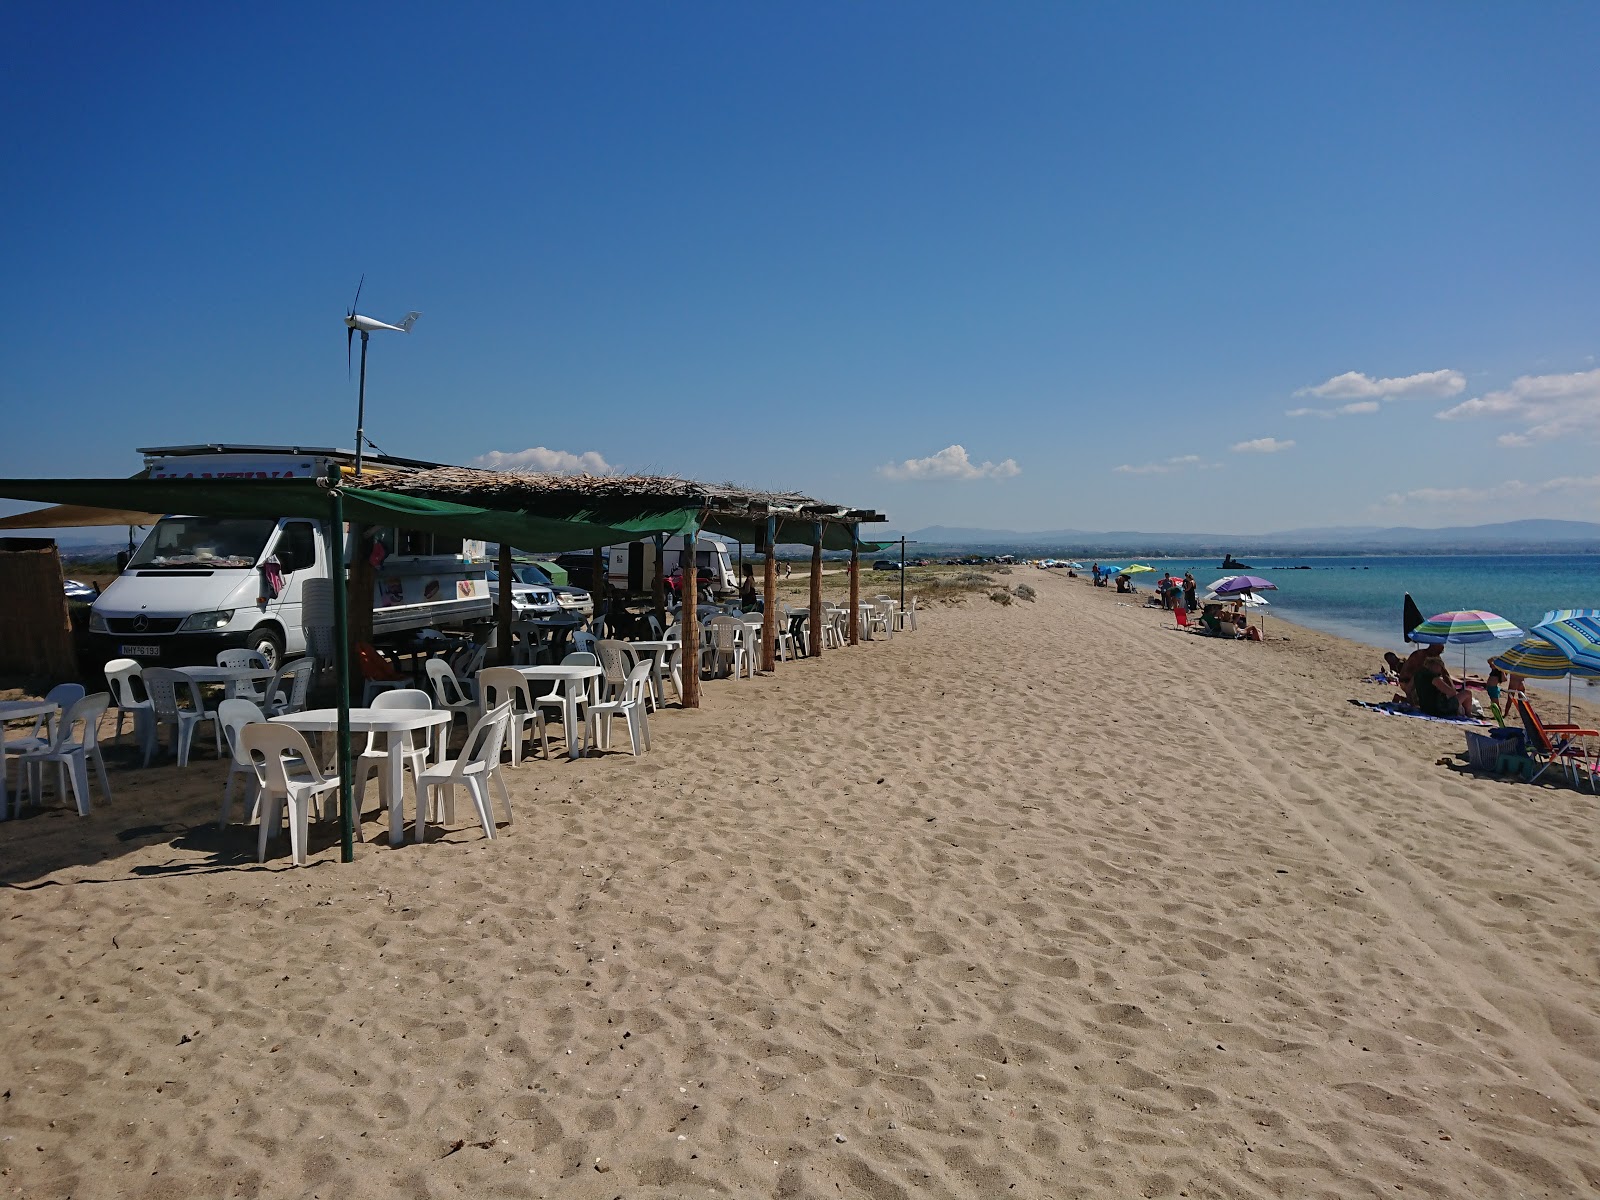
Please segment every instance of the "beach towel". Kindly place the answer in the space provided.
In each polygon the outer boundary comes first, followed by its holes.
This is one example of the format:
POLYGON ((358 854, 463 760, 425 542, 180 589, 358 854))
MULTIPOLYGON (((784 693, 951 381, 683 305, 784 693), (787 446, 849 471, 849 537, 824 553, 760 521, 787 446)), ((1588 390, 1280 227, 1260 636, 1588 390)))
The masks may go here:
POLYGON ((1434 716, 1402 707, 1393 702, 1375 703, 1352 698, 1350 703, 1368 710, 1383 714, 1407 717, 1428 721, 1463 726, 1474 726, 1481 727, 1491 725, 1488 721, 1475 718, 1434 716))

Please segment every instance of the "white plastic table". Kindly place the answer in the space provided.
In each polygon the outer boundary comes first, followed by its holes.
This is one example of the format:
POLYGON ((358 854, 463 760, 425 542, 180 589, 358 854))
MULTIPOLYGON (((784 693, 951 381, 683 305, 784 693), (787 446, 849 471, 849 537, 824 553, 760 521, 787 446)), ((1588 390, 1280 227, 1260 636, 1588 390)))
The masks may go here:
MULTIPOLYGON (((0 722, 42 716, 58 712, 59 705, 45 700, 0 701, 0 722)), ((0 822, 9 819, 10 807, 6 786, 6 769, 3 731, 0 731, 0 822)))
POLYGON ((577 735, 577 699, 588 682, 602 676, 602 668, 597 665, 558 665, 519 666, 514 668, 530 681, 553 681, 560 684, 563 703, 563 724, 568 746, 568 758, 578 758, 580 753, 577 735))
MULTIPOLYGON (((420 710, 352 708, 348 711, 350 732, 387 733, 387 792, 390 798, 390 843, 397 846, 403 843, 404 806, 403 739, 393 735, 450 725, 454 715, 450 710, 420 710)), ((339 726, 338 708, 323 708, 278 716, 270 719, 304 732, 328 733, 337 731, 339 726)), ((416 840, 420 841, 423 822, 415 821, 416 840)), ((416 802, 421 803, 420 791, 416 802)))

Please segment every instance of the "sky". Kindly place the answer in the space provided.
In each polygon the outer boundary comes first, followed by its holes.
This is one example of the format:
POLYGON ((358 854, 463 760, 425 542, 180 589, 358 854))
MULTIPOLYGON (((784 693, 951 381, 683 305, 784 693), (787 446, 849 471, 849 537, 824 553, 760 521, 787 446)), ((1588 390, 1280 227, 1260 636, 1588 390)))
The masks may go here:
POLYGON ((411 334, 375 332, 369 349, 367 435, 388 454, 507 468, 665 473, 810 494, 887 513, 895 527, 1261 532, 1344 525, 1452 525, 1540 516, 1600 520, 1600 279, 1597 5, 1402 4, 749 3, 422 5, 95 5, 19 1, 0 7, 5 289, 0 289, 0 477, 122 475, 139 469, 138 446, 213 442, 353 446, 356 402, 341 322, 362 277, 361 312, 389 322, 422 311, 411 334))

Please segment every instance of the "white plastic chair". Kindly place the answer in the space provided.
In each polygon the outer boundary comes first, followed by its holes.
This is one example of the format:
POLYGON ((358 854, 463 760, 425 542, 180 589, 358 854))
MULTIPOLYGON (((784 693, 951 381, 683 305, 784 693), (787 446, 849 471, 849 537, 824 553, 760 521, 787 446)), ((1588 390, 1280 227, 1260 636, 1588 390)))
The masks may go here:
POLYGON ((505 737, 505 726, 511 717, 511 702, 507 701, 485 714, 472 728, 459 757, 427 768, 417 780, 426 798, 419 798, 416 829, 417 841, 424 841, 427 816, 431 805, 437 804, 434 814, 437 821, 454 821, 454 790, 456 786, 466 786, 473 797, 486 838, 496 837, 487 784, 491 778, 498 784, 508 825, 512 819, 509 794, 499 770, 500 749, 505 737))
POLYGON ((290 726, 268 722, 246 725, 238 734, 240 747, 254 765, 262 780, 258 862, 265 862, 267 843, 282 826, 285 806, 288 810, 292 859, 295 865, 305 865, 310 805, 340 788, 338 775, 325 776, 303 734, 290 726))
POLYGON ((239 698, 231 698, 223 701, 217 708, 217 719, 221 724, 225 741, 231 760, 219 816, 218 829, 226 829, 229 822, 235 778, 243 774, 246 778, 246 800, 251 818, 255 816, 255 805, 260 793, 262 776, 254 762, 242 750, 239 735, 244 726, 264 721, 264 716, 259 706, 250 700, 239 698))
POLYGON ((536 736, 546 759, 550 758, 547 727, 544 714, 534 702, 528 679, 513 667, 484 668, 478 675, 479 692, 485 712, 510 704, 509 714, 505 724, 505 734, 510 746, 511 766, 519 766, 522 756, 522 743, 536 736))
POLYGON ((305 710, 311 681, 315 668, 315 660, 310 657, 301 657, 280 667, 277 675, 269 683, 263 706, 266 716, 273 717, 305 710))
POLYGON ((601 698, 608 700, 617 698, 625 687, 629 674, 638 661, 636 654, 626 642, 613 639, 600 639, 595 644, 595 652, 603 672, 601 679, 601 698))
MULTIPOLYGON (((552 708, 564 718, 565 710, 563 690, 568 685, 564 682, 552 681, 549 691, 533 697, 534 706, 541 708, 552 708)), ((565 666, 579 665, 600 666, 597 654, 585 651, 571 651, 564 656, 560 665, 565 666)), ((599 699, 597 695, 591 695, 587 688, 579 692, 574 703, 580 722, 590 702, 599 699)))
POLYGON ((749 652, 748 632, 743 620, 724 613, 706 623, 711 646, 715 653, 713 674, 726 670, 736 682, 742 671, 753 676, 753 666, 749 652))
MULTIPOLYGON (((216 666, 227 668, 248 668, 262 670, 268 669, 268 662, 259 652, 245 648, 220 651, 216 657, 216 666)), ((228 697, 249 700, 258 704, 264 700, 265 694, 257 689, 257 685, 248 680, 237 680, 228 684, 228 697)))
POLYGON ((651 663, 646 661, 635 665, 626 678, 623 694, 617 698, 590 705, 586 717, 589 742, 602 751, 610 749, 611 719, 619 715, 625 718, 629 734, 631 753, 636 756, 650 748, 647 714, 647 698, 649 694, 651 663))
POLYGON ((5 754, 21 754, 46 747, 53 738, 62 715, 85 696, 87 690, 79 683, 65 683, 54 686, 44 697, 45 702, 56 705, 55 711, 37 716, 28 733, 4 739, 5 754))
POLYGON ((907 598, 906 607, 895 609, 896 629, 915 632, 917 628, 917 596, 913 594, 907 598))
POLYGON ((146 749, 144 765, 148 767, 160 742, 160 727, 165 724, 175 726, 174 749, 180 767, 187 766, 194 730, 199 724, 208 720, 215 721, 215 713, 205 709, 199 685, 187 675, 167 668, 151 667, 143 671, 142 679, 151 702, 155 726, 146 749), (179 691, 187 692, 190 706, 184 708, 179 699, 179 691))
POLYGON ((594 633, 583 630, 575 630, 570 635, 569 641, 573 652, 595 654, 595 644, 599 640, 594 633))
POLYGON ((137 661, 130 658, 108 660, 105 667, 105 674, 117 713, 114 743, 120 743, 124 715, 131 713, 133 717, 132 732, 141 750, 146 750, 155 731, 152 706, 147 696, 140 699, 133 681, 140 679, 143 667, 137 661))
MULTIPOLYGON (((381 734, 368 732, 366 745, 353 762, 354 780, 353 801, 356 812, 355 829, 360 830, 359 814, 368 780, 375 772, 379 777, 381 806, 386 808, 395 802, 395 798, 388 795, 388 748, 377 744, 379 737, 402 739, 401 753, 403 768, 409 766, 415 780, 420 778, 432 750, 431 731, 425 731, 427 738, 421 748, 414 744, 411 730, 381 734)), ((375 697, 371 705, 372 709, 428 712, 433 710, 432 698, 426 692, 416 689, 397 689, 384 692, 375 697)))
MULTIPOLYGON (((434 697, 434 707, 462 716, 466 726, 469 730, 479 714, 479 704, 448 663, 441 658, 428 658, 425 668, 434 697)), ((450 728, 441 732, 441 737, 448 743, 450 731, 454 729, 454 714, 450 728)))
MULTIPOLYGON (((79 815, 87 816, 90 811, 88 764, 93 761, 105 801, 110 802, 111 796, 106 770, 99 748, 99 720, 110 705, 110 693, 102 692, 80 698, 61 717, 48 743, 23 753, 19 759, 28 778, 28 790, 35 804, 43 804, 43 768, 46 763, 58 764, 57 795, 64 796, 63 780, 69 781, 79 815), (83 732, 75 739, 72 734, 80 727, 83 732)), ((14 814, 20 814, 22 798, 19 792, 14 805, 14 814)))
MULTIPOLYGON (((476 677, 486 661, 489 645, 485 643, 471 645, 452 657, 449 664, 457 679, 460 690, 469 698, 476 699, 476 677)), ((435 659, 429 658, 430 663, 435 659)))

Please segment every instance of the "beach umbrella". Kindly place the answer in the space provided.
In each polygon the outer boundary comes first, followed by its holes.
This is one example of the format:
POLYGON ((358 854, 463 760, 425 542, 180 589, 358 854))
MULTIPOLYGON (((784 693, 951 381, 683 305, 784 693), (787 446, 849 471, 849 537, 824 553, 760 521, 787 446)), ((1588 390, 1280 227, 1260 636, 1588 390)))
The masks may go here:
POLYGON ((1568 682, 1568 719, 1570 723, 1572 700, 1572 677, 1577 676, 1589 678, 1600 677, 1600 670, 1577 666, 1557 645, 1538 637, 1528 637, 1507 650, 1490 658, 1488 664, 1506 672, 1533 678, 1553 679, 1565 677, 1568 682))
POLYGON ((1220 594, 1212 591, 1201 598, 1207 602, 1237 603, 1247 607, 1261 607, 1268 606, 1269 602, 1266 598, 1253 593, 1231 594, 1220 594))
POLYGON ((1412 641, 1412 634, 1416 627, 1422 624, 1424 619, 1421 614, 1420 610, 1409 593, 1404 594, 1402 617, 1403 640, 1408 643, 1412 641))
POLYGON ((1523 637, 1523 631, 1505 618, 1484 610, 1464 610, 1437 614, 1416 627, 1411 634, 1411 641, 1431 645, 1458 644, 1463 645, 1463 676, 1466 672, 1466 645, 1496 640, 1509 640, 1523 637))
POLYGON ((1136 563, 1122 569, 1122 574, 1127 574, 1152 573, 1155 568, 1145 565, 1136 563))
POLYGON ((1534 627, 1534 634, 1554 644, 1574 665, 1593 670, 1600 670, 1600 616, 1572 616, 1542 622, 1534 627))
POLYGON ((1277 590, 1277 586, 1264 578, 1248 575, 1240 575, 1226 578, 1217 582, 1221 585, 1213 585, 1212 590, 1224 594, 1273 590, 1277 590))

